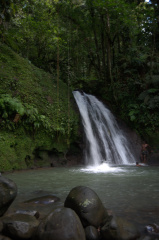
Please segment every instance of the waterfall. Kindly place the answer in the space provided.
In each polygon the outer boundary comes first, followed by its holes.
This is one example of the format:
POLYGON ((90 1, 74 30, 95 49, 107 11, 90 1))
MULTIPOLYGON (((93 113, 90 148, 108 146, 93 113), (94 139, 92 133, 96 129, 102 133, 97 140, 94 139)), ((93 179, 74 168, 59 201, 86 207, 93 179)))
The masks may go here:
POLYGON ((119 127, 117 122, 115 118, 108 108, 94 96, 78 91, 74 91, 73 94, 79 109, 82 120, 82 122, 84 129, 86 144, 84 153, 85 161, 86 165, 92 165, 97 166, 104 162, 111 164, 130 164, 135 163, 135 159, 128 146, 129 145, 127 140, 123 133, 119 127))

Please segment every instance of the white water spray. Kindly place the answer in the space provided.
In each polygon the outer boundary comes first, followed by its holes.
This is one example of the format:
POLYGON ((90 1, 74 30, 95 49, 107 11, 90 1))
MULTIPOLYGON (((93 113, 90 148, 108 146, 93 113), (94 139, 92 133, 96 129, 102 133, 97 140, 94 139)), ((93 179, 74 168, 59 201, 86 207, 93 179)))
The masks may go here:
POLYGON ((112 113, 96 98, 94 96, 79 92, 80 91, 74 91, 73 93, 80 112, 84 129, 86 140, 85 157, 85 161, 87 165, 97 166, 104 162, 110 164, 131 164, 136 162, 128 146, 128 142, 126 138, 123 134, 118 125, 112 113))

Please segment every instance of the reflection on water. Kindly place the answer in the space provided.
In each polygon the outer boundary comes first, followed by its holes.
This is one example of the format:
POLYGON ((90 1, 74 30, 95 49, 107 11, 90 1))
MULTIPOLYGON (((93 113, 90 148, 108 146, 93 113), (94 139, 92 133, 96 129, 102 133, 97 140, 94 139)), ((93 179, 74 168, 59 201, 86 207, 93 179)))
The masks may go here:
POLYGON ((105 164, 94 168, 86 168, 82 167, 70 168, 53 168, 33 170, 10 173, 4 176, 11 179, 18 185, 18 196, 13 204, 36 197, 46 194, 51 193, 61 198, 61 201, 64 201, 69 192, 73 187, 81 185, 90 187, 96 192, 101 199, 107 209, 111 210, 115 214, 119 216, 124 216, 127 220, 132 220, 140 226, 144 226, 149 223, 159 223, 159 189, 158 185, 159 179, 159 167, 154 167, 146 166, 142 167, 130 166, 109 166, 105 164))
POLYGON ((88 166, 84 168, 82 168, 79 170, 78 171, 89 173, 89 172, 92 173, 106 173, 110 172, 112 173, 126 171, 126 169, 114 166, 110 166, 109 164, 105 163, 102 164, 97 166, 88 166))

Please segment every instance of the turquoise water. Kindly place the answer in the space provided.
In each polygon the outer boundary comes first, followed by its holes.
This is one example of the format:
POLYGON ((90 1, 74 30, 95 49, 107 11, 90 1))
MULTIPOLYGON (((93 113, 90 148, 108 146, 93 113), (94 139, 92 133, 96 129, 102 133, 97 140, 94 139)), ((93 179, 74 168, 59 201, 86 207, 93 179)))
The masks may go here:
POLYGON ((132 166, 115 166, 110 167, 104 164, 97 168, 74 167, 70 168, 50 168, 15 172, 3 175, 6 177, 13 180, 17 184, 18 190, 18 195, 14 203, 14 204, 42 195, 51 193, 59 197, 63 203, 71 189, 77 186, 86 186, 92 188, 98 195, 107 209, 117 216, 122 216, 142 227, 150 223, 159 223, 159 167, 144 166, 140 167, 132 166))

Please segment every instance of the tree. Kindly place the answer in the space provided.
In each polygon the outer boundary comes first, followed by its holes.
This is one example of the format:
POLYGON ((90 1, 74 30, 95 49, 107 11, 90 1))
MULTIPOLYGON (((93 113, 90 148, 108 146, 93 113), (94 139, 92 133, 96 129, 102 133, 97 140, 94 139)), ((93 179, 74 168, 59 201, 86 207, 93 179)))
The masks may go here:
POLYGON ((114 0, 68 0, 64 1, 56 0, 39 1, 35 0, 24 0, 19 2, 18 7, 14 15, 10 21, 10 26, 6 31, 4 41, 38 67, 55 74, 67 84, 69 74, 69 85, 71 89, 82 88, 84 91, 89 92, 101 97, 106 100, 112 102, 116 108, 120 107, 122 117, 136 125, 139 130, 143 122, 148 125, 149 120, 144 113, 145 109, 147 114, 154 119, 151 108, 152 104, 145 105, 145 97, 154 99, 154 112, 158 106, 155 102, 158 97, 158 92, 151 89, 156 89, 153 84, 157 74, 159 73, 158 66, 159 27, 158 16, 158 12, 159 6, 158 1, 154 0, 148 3, 143 0, 122 0, 118 1, 114 0), (144 119, 139 116, 140 111, 144 114, 144 119), (58 66, 59 71, 56 71, 58 66), (148 110, 146 106, 150 107, 148 110))

